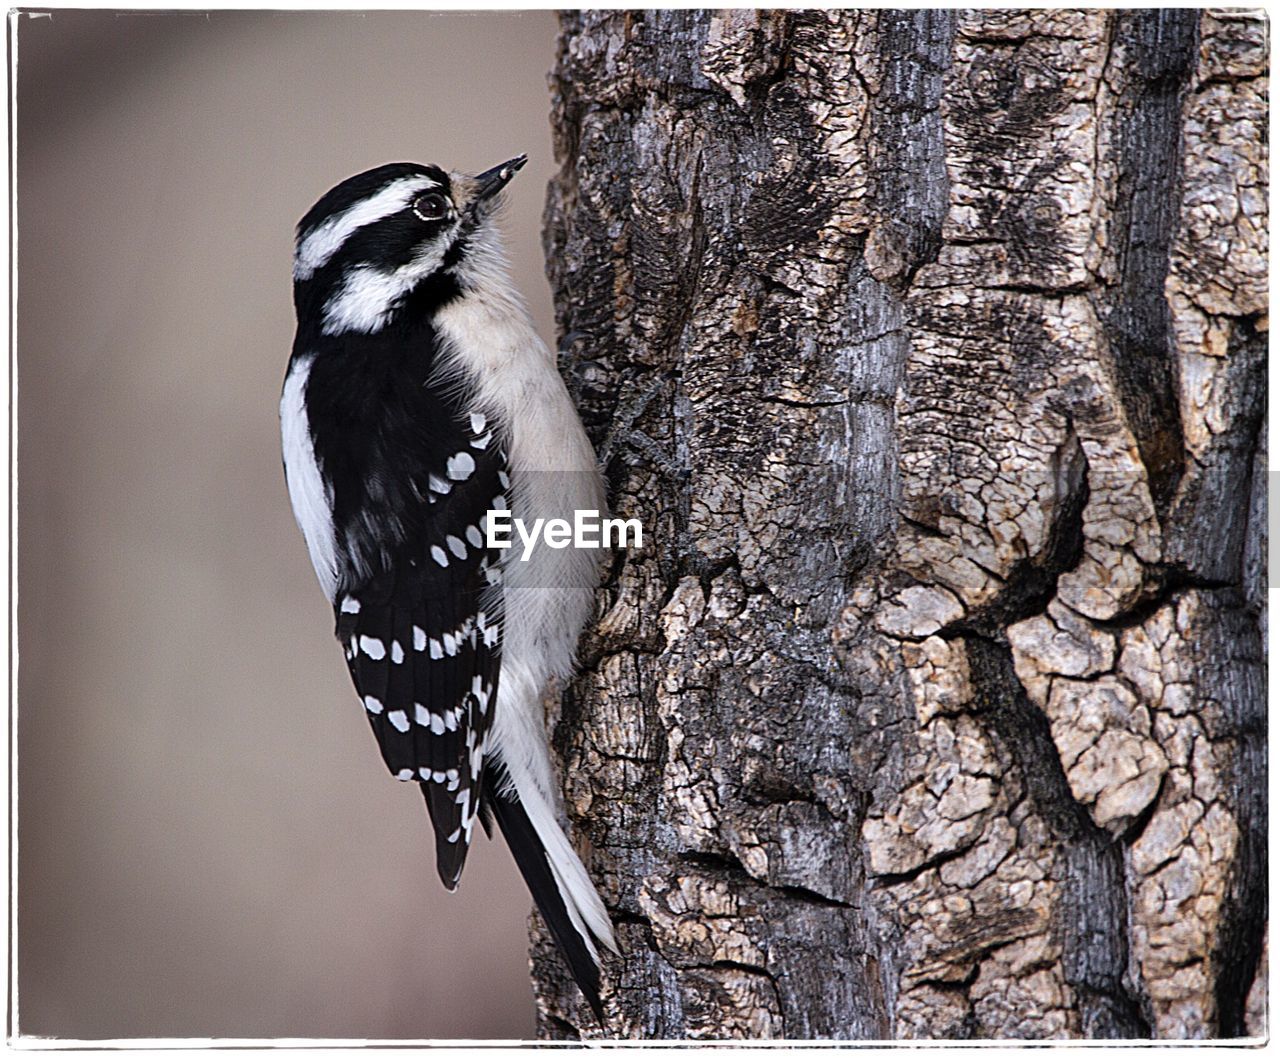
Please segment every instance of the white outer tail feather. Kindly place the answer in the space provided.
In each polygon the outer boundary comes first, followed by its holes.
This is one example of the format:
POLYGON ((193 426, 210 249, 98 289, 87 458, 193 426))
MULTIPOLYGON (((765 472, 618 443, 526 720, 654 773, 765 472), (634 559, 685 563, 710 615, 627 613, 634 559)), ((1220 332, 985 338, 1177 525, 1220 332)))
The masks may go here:
POLYGON ((546 743, 540 697, 527 669, 504 662, 494 723, 494 748, 541 844, 572 923, 598 966, 599 958, 595 940, 617 955, 618 950, 607 912, 585 868, 563 831, 557 818, 549 753, 546 743))
POLYGON ((524 782, 513 774, 513 785, 546 853, 550 866, 571 921, 597 965, 600 961, 595 941, 599 942, 612 952, 618 954, 617 946, 606 910, 584 866, 561 829, 551 805, 534 783, 525 778, 524 782))

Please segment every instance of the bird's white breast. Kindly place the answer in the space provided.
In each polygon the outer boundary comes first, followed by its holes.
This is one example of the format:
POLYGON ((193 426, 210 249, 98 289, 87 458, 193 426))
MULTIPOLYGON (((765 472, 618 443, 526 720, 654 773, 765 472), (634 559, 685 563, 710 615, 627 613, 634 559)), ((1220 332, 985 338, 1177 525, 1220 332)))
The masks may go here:
MULTIPOLYGON (((510 506, 514 517, 532 526, 537 518, 560 518, 572 523, 575 509, 605 511, 602 479, 595 456, 551 353, 535 332, 524 305, 507 282, 501 256, 495 245, 474 247, 469 259, 470 291, 439 310, 434 320, 449 360, 449 371, 460 376, 480 410, 504 423, 512 483, 510 506)), ((591 612, 598 576, 600 552, 586 549, 536 547, 527 561, 521 561, 518 548, 504 553, 503 574, 507 632, 504 637, 503 679, 514 692, 517 671, 526 670, 534 695, 549 676, 568 676, 580 629, 591 612)))
POLYGON ((283 454, 288 490, 295 517, 305 539, 316 575, 326 595, 332 603, 336 594, 338 571, 331 498, 322 478, 316 458, 304 399, 306 383, 313 361, 313 357, 302 357, 294 362, 285 381, 280 408, 283 454))

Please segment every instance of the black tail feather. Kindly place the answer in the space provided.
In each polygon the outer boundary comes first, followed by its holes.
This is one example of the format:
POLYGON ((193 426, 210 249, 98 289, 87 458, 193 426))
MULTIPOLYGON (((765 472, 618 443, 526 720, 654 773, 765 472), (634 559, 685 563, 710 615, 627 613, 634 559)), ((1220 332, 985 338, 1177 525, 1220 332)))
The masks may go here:
POLYGON ((465 862, 469 846, 461 834, 456 841, 450 842, 444 828, 453 825, 452 815, 456 810, 452 794, 448 793, 442 783, 424 782, 420 784, 435 833, 436 864, 439 877, 450 892, 456 891, 465 862))
POLYGON ((562 953, 571 973, 599 1022, 603 1025, 603 1010, 600 994, 600 971, 582 937, 574 927, 556 882, 541 841, 514 791, 501 792, 505 773, 491 765, 486 777, 486 800, 493 808, 495 817, 541 915, 562 953))
POLYGON ((491 841, 493 837, 493 816, 490 797, 484 796, 480 801, 478 815, 486 836, 491 841))

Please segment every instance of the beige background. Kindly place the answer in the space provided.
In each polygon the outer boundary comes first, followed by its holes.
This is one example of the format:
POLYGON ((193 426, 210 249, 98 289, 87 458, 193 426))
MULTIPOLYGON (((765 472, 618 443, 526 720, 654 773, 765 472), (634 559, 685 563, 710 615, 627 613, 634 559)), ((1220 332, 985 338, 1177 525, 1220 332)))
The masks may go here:
POLYGON ((533 1033, 525 922, 530 903, 506 850, 479 837, 458 895, 439 886, 421 797, 386 774, 331 635, 331 619, 289 511, 279 459, 277 403, 293 331, 289 274, 293 223, 327 187, 353 172, 391 160, 420 160, 476 171, 527 150, 531 162, 512 185, 508 231, 519 284, 530 296, 544 337, 552 338, 538 223, 551 163, 546 76, 554 55, 552 15, 66 13, 18 19, 19 929, 19 1031, 82 1038, 129 1036, 511 1038, 533 1033))

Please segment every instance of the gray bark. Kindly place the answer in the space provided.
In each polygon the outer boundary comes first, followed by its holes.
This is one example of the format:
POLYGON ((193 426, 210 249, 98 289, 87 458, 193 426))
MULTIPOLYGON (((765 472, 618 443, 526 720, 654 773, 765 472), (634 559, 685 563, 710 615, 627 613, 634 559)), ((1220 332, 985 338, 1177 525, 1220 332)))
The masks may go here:
POLYGON ((552 708, 568 819, 617 923, 623 957, 606 961, 606 1025, 596 1026, 535 921, 534 968, 542 1034, 554 1038, 1208 1037, 1260 1032, 1266 853, 1264 796, 1266 24, 1253 13, 1095 12, 608 12, 565 15, 553 83, 558 175, 549 191, 547 251, 566 372, 607 468, 614 512, 643 520, 646 548, 615 556, 576 680, 552 708))

